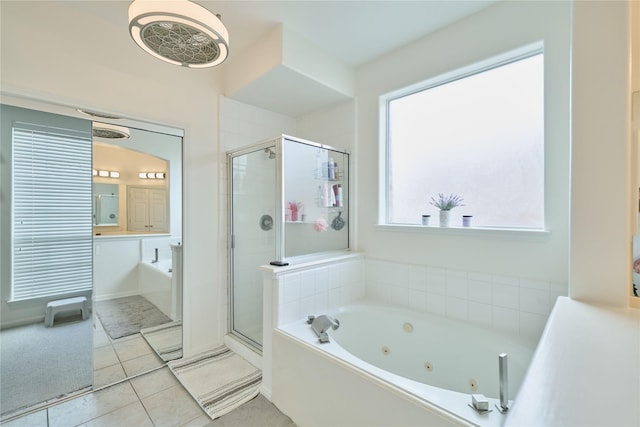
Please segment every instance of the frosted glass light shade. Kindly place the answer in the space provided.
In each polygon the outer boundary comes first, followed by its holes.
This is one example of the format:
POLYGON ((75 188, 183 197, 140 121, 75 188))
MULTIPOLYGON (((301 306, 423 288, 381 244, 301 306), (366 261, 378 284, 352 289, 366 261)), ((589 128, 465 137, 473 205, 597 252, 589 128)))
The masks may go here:
POLYGON ((94 137, 113 140, 119 140, 128 139, 130 136, 130 131, 127 127, 98 122, 93 122, 92 127, 92 132, 94 137))
POLYGON ((132 38, 141 48, 158 59, 177 65, 193 68, 202 68, 215 66, 223 62, 228 56, 229 41, 228 31, 220 19, 205 8, 187 0, 160 1, 156 0, 134 0, 129 8, 129 30, 132 38))

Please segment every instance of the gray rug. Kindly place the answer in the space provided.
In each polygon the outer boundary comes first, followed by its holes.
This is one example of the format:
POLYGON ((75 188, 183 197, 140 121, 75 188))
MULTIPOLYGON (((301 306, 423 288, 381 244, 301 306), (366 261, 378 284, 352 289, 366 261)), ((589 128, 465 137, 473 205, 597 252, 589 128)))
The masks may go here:
POLYGON ((95 310, 100 319, 105 330, 112 339, 115 339, 139 333, 141 329, 157 326, 166 323, 173 321, 161 311, 157 307, 140 295, 95 302, 95 310))
POLYGON ((3 330, 0 334, 0 406, 3 417, 20 409, 57 398, 92 386, 93 378, 93 331, 91 319, 83 320, 78 315, 79 320, 60 322, 57 318, 53 327, 47 328, 42 323, 3 330))

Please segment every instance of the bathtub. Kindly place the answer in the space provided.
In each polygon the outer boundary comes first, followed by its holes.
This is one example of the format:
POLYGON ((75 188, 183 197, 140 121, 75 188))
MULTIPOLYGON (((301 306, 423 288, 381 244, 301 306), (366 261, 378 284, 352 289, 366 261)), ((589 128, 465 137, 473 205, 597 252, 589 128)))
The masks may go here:
POLYGON ((166 315, 174 320, 177 320, 173 309, 172 298, 173 294, 172 279, 172 259, 162 259, 155 263, 148 261, 140 262, 138 270, 139 276, 139 286, 140 294, 152 303, 166 315))
POLYGON ((353 304, 330 313, 340 321, 340 329, 329 331, 331 343, 320 344, 315 334, 303 319, 275 329, 273 335, 273 376, 272 401, 300 425, 464 425, 501 426, 506 417, 493 406, 499 402, 498 353, 508 353, 510 399, 515 395, 525 374, 536 344, 514 335, 501 333, 467 323, 427 314, 369 304, 353 304), (480 415, 470 407, 471 395, 477 393, 489 397, 492 412, 480 415))

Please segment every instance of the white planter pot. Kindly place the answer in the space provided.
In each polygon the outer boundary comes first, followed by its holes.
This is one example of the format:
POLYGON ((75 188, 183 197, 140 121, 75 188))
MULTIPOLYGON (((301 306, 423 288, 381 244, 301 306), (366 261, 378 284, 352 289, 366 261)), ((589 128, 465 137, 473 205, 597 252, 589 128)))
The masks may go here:
POLYGON ((449 227, 450 223, 450 211, 448 210, 440 210, 439 217, 439 226, 442 227, 449 227))

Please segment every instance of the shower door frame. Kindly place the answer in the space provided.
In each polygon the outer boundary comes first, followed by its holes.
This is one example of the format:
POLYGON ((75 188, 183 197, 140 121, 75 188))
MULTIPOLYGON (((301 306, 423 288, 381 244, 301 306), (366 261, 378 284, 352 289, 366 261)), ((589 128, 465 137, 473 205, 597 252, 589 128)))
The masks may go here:
MULTIPOLYGON (((228 271, 227 332, 235 338, 246 344, 249 348, 262 355, 262 344, 258 343, 234 329, 234 285, 235 281, 234 268, 234 259, 235 239, 233 234, 234 226, 234 205, 233 182, 233 159, 269 148, 275 148, 276 158, 274 159, 276 172, 273 228, 275 245, 274 260, 282 251, 282 242, 280 237, 283 232, 283 226, 278 219, 283 217, 282 204, 277 202, 282 199, 282 195, 278 195, 278 191, 282 192, 282 157, 281 153, 283 137, 276 137, 247 147, 227 152, 227 191, 228 207, 227 212, 228 218, 227 225, 228 271)), ((262 327, 264 328, 264 321, 262 327)))
MULTIPOLYGON (((248 345, 251 349, 260 354, 262 353, 262 345, 234 330, 234 321, 233 317, 234 309, 234 251, 235 243, 233 233, 234 225, 233 196, 233 159, 245 155, 275 147, 276 158, 274 159, 276 168, 274 200, 275 205, 273 222, 275 245, 275 251, 273 260, 266 260, 265 264, 271 261, 282 261, 299 257, 303 259, 310 255, 302 255, 291 257, 286 257, 285 250, 285 226, 284 222, 285 202, 284 167, 286 152, 283 148, 285 140, 347 155, 347 162, 349 169, 347 182, 348 188, 347 192, 348 196, 348 216, 351 216, 351 189, 350 152, 327 145, 283 134, 282 135, 258 142, 249 146, 227 152, 227 200, 228 206, 227 213, 228 283, 227 333, 248 345)), ((347 251, 351 249, 352 231, 350 226, 347 235, 347 251)), ((263 322, 263 339, 264 337, 264 320, 263 322)))

